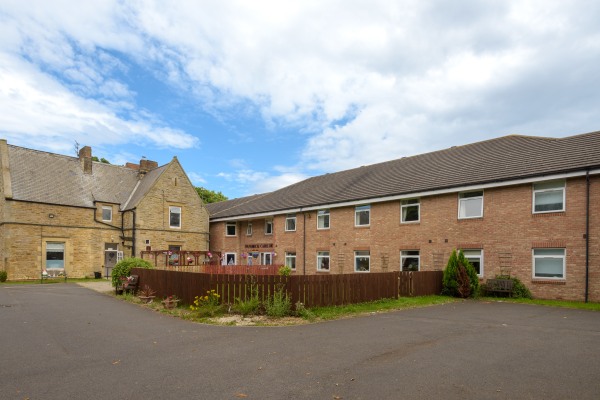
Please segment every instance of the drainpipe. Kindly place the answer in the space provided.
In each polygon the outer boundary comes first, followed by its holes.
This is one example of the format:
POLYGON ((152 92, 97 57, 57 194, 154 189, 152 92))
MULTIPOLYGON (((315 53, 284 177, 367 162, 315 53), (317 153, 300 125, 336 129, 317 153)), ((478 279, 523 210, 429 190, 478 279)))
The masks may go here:
POLYGON ((589 170, 587 170, 586 175, 586 236, 586 250, 585 287, 585 303, 588 303, 589 297, 589 240, 590 208, 590 177, 589 170))
POLYGON ((133 215, 132 218, 132 257, 135 257, 136 255, 136 232, 135 228, 136 224, 136 212, 135 208, 131 210, 133 215))
POLYGON ((306 214, 307 213, 303 212, 303 275, 306 275, 306 214))

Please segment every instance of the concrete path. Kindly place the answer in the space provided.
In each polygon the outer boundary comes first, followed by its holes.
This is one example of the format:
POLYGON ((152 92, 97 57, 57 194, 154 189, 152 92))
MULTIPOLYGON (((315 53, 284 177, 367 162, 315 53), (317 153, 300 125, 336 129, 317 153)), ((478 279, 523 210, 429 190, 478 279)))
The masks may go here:
POLYGON ((77 285, 68 283, 47 285, 0 285, 0 399, 326 399, 598 399, 600 392, 600 313, 505 303, 466 302, 300 326, 271 328, 211 326, 192 323, 163 315, 77 285))
POLYGON ((112 286, 111 280, 101 279, 93 280, 83 282, 77 282, 77 284, 81 286, 98 292, 105 293, 111 292, 115 289, 112 286))

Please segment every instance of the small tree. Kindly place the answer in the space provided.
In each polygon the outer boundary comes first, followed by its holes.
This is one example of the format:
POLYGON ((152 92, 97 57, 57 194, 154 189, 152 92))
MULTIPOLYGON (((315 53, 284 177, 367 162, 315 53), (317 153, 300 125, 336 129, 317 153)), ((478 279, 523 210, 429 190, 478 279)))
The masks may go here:
POLYGON ((443 289, 442 293, 451 296, 465 298, 477 295, 479 287, 479 279, 476 271, 463 254, 462 251, 453 250, 443 275, 443 289))
POLYGON ((129 258, 125 258, 117 263, 112 270, 111 277, 113 286, 116 287, 122 277, 126 277, 129 276, 132 268, 137 268, 154 269, 153 265, 147 261, 140 258, 131 257, 129 258))

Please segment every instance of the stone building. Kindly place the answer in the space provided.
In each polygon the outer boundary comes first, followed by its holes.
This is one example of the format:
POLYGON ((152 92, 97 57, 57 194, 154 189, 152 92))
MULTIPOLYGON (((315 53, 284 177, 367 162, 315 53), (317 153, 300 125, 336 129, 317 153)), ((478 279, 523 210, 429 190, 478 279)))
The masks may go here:
POLYGON ((600 301, 600 131, 561 139, 513 135, 311 178, 273 192, 208 205, 211 221, 211 250, 223 252, 223 264, 287 264, 297 274, 328 274, 410 270, 443 270, 452 249, 462 249, 476 268, 482 280, 508 274, 522 280, 537 297, 600 301))
POLYGON ((6 140, 0 140, 0 270, 6 270, 10 280, 39 278, 43 270, 50 274, 66 274, 70 277, 94 276, 94 272, 107 275, 120 257, 140 256, 141 251, 161 249, 204 251, 208 250, 208 212, 176 157, 169 163, 159 167, 155 161, 143 160, 138 164, 118 166, 92 161, 92 149, 86 146, 81 149, 77 158, 33 150, 7 144, 6 140))

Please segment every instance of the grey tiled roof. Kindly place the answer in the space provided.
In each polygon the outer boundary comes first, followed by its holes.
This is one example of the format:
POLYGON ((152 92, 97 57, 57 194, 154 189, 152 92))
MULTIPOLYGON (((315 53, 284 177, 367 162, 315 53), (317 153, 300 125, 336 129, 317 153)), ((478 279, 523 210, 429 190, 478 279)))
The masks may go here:
POLYGON ((212 219, 266 213, 273 213, 284 210, 401 195, 490 183, 568 172, 600 167, 600 131, 562 138, 552 138, 512 135, 447 149, 314 177, 267 194, 206 205, 212 219))
POLYGON ((85 174, 78 158, 50 153, 9 145, 8 150, 12 185, 13 199, 27 201, 85 207, 94 207, 94 201, 113 203, 123 205, 131 197, 139 196, 145 193, 140 188, 152 186, 152 180, 159 175, 155 171, 164 167, 150 171, 141 182, 134 196, 130 196, 139 181, 137 171, 125 167, 93 162, 92 174, 85 174))

